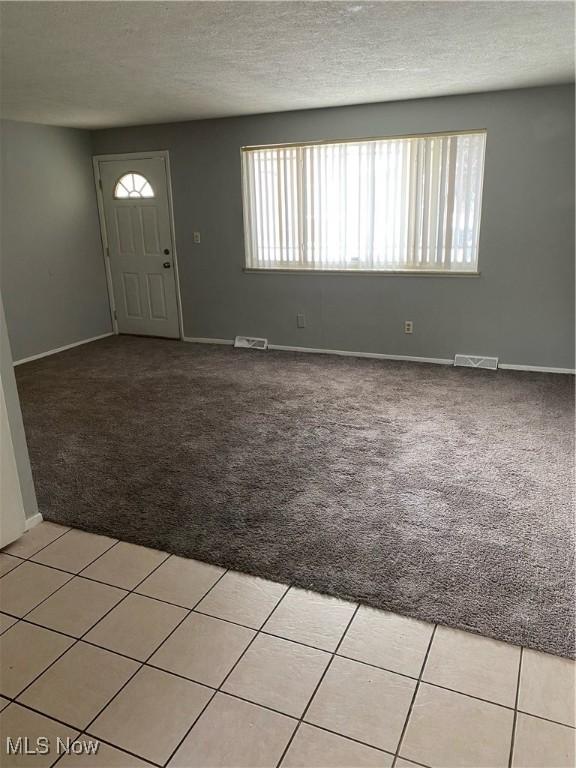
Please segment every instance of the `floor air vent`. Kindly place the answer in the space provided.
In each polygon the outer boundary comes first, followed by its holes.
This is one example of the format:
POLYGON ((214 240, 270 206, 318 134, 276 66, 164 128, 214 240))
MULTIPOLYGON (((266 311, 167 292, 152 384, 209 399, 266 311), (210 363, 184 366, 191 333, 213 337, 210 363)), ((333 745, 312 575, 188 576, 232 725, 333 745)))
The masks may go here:
POLYGON ((454 360, 454 366, 460 366, 493 370, 498 368, 498 357, 490 357, 456 354, 454 360))
POLYGON ((261 338, 242 336, 236 336, 234 344, 235 348, 249 348, 253 349, 266 350, 268 347, 268 342, 266 338, 261 338))

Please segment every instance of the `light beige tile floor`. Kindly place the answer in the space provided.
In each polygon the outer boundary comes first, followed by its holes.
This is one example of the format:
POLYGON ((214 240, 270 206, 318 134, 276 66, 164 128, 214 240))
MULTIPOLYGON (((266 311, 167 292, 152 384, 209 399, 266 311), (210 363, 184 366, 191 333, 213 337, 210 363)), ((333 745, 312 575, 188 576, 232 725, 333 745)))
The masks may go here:
POLYGON ((573 768, 575 764, 575 662, 328 597, 110 539, 43 522, 0 556, 0 762, 3 766, 61 766, 65 768, 140 768, 150 765, 184 768, 441 768, 573 768), (50 750, 43 754, 7 754, 7 738, 49 738, 50 750), (101 742, 97 754, 57 754, 57 738, 73 740, 80 750, 91 740, 101 742))
POLYGON ((265 631, 284 638, 316 647, 323 650, 334 651, 355 611, 355 604, 309 591, 292 587, 284 597, 281 603, 266 622, 264 626, 265 631))
POLYGON ((9 555, 2 552, 0 555, 0 577, 16 567, 21 564, 22 560, 14 556, 9 555))
POLYGON ((232 623, 193 612, 185 620, 150 659, 150 664, 216 688, 220 686, 255 636, 255 631, 232 623))
POLYGON ((85 638, 89 642, 142 661, 146 660, 183 620, 188 614, 188 610, 140 595, 132 593, 105 616, 88 633, 85 638))
POLYGON ((135 588, 136 592, 156 599, 188 608, 194 607, 203 596, 212 588, 225 572, 226 570, 212 565, 174 556, 170 556, 135 588))
POLYGON ((16 698, 18 702, 51 716, 74 727, 84 728, 125 684, 140 667, 136 662, 105 650, 85 643, 76 643, 16 698))
POLYGON ((200 602, 197 607, 199 611, 220 618, 258 629, 262 626, 287 590, 286 586, 236 572, 228 571, 219 582, 200 602))
POLYGON ((162 671, 143 666, 138 672, 98 717, 89 729, 91 733, 146 759, 161 765, 165 764, 213 695, 213 690, 207 687, 162 671))
POLYGON ((26 535, 21 537, 3 550, 3 552, 22 558, 30 558, 37 552, 45 547, 60 537, 70 529, 68 528, 45 521, 41 525, 37 525, 27 532, 26 535))
POLYGON ((259 634, 238 662, 222 687, 223 691, 228 692, 283 713, 300 717, 323 676, 331 657, 329 653, 269 635, 259 634))
POLYGON ((340 646, 341 655, 400 673, 415 677, 419 676, 426 654, 434 626, 421 621, 368 607, 360 606, 340 646))
POLYGON ((74 738, 79 735, 78 730, 71 728, 15 703, 10 703, 0 714, 0 738, 2 742, 1 764, 3 768, 42 768, 52 766, 58 758, 55 745, 58 739, 74 738), (36 754, 11 754, 8 749, 7 739, 12 738, 16 742, 14 735, 26 738, 28 750, 37 750, 36 754), (51 748, 44 753, 44 746, 37 743, 37 739, 46 739, 45 743, 51 748))
POLYGON ((0 693, 13 699, 53 662, 63 654, 75 642, 72 638, 29 623, 20 621, 14 625, 0 637, 0 693))
POLYGON ((69 530, 66 534, 58 538, 46 547, 37 552, 31 558, 34 562, 71 572, 77 573, 89 565, 97 558, 116 543, 116 540, 108 537, 96 535, 77 530, 69 530))
POLYGON ((0 613, 0 636, 9 628, 15 623, 17 622, 17 618, 10 616, 6 614, 0 613))
POLYGON ((141 581, 149 575, 153 568, 157 567, 168 557, 166 553, 127 543, 121 542, 106 552, 83 570, 83 576, 128 590, 134 589, 141 581))
POLYGON ((348 736, 371 746, 394 753, 409 711, 416 685, 416 680, 337 656, 332 662, 306 714, 305 720, 332 731, 348 736))
POLYGON ((394 759, 392 755, 306 723, 301 723, 282 763, 283 768, 307 768, 311 766, 326 768, 386 768, 391 768, 394 759))
POLYGON ((126 591, 80 577, 74 577, 61 588, 32 610, 27 617, 30 621, 54 630, 78 637, 82 636, 99 620, 127 595, 126 591))
POLYGON ((434 642, 430 651, 422 677, 424 681, 432 683, 493 702, 513 707, 516 695, 520 657, 520 648, 512 645, 462 631, 440 626, 436 632, 434 642))

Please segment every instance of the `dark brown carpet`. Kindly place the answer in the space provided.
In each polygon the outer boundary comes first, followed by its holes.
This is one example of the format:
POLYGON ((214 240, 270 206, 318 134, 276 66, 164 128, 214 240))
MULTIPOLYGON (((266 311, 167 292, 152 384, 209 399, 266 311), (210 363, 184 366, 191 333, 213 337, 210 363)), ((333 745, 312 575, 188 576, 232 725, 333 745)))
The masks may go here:
POLYGON ((573 500, 573 379, 568 376, 499 371, 495 373, 438 366, 279 352, 260 352, 120 336, 98 342, 16 368, 41 511, 47 519, 316 590, 365 602, 371 605, 566 656, 574 655, 573 500))

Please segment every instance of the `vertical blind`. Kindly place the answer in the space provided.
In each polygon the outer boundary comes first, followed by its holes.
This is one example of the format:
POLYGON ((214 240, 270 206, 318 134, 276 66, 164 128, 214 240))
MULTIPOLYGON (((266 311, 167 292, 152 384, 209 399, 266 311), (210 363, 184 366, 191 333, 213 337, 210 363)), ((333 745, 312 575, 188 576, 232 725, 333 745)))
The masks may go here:
POLYGON ((335 143, 246 148, 242 150, 246 267, 257 269, 477 271, 477 264, 485 143, 486 134, 478 132, 335 143))

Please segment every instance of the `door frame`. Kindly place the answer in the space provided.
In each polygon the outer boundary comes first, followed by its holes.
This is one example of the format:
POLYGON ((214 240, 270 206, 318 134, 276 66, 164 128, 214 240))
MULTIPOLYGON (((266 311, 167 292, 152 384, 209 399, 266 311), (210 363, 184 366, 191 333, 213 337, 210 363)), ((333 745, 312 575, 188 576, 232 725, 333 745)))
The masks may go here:
POLYGON ((103 161, 126 160, 138 160, 156 158, 164 158, 166 174, 170 232, 172 241, 172 249, 179 333, 180 340, 184 340, 184 330, 178 259, 176 243, 171 174, 169 150, 153 150, 146 152, 119 153, 95 155, 92 157, 98 209, 100 230, 108 293, 111 319, 114 334, 119 335, 116 313, 116 305, 112 281, 108 239, 107 235, 99 163, 103 161))

